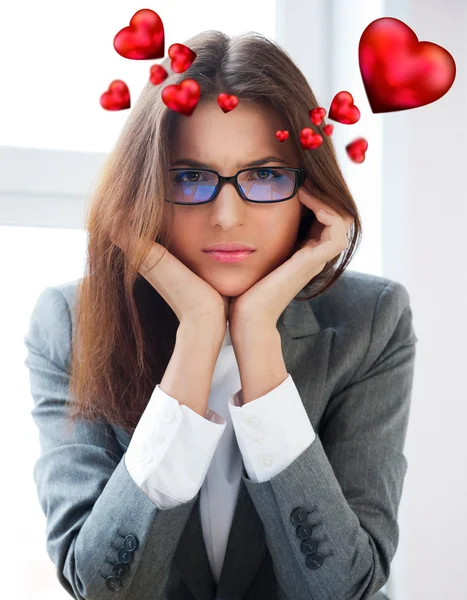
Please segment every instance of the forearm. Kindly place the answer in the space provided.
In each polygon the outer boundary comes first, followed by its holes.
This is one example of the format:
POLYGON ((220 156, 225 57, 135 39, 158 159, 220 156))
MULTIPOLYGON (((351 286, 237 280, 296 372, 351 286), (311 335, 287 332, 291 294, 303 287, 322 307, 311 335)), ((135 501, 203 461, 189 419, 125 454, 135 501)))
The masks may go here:
POLYGON ((270 329, 262 330, 249 326, 244 328, 238 328, 232 339, 239 370, 244 404, 265 395, 284 382, 288 375, 282 352, 280 332, 276 329, 270 329))
POLYGON ((215 366, 222 343, 224 333, 217 320, 206 324, 181 323, 177 330, 174 350, 163 377, 159 385, 163 391, 205 418, 215 366))

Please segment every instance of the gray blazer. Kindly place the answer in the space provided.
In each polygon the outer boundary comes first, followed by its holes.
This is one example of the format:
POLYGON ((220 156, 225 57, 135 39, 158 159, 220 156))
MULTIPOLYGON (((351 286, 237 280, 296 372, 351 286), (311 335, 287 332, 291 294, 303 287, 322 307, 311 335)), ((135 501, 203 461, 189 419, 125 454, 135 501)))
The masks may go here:
POLYGON ((416 343, 408 292, 402 284, 382 277, 347 270, 325 294, 304 303, 291 302, 278 321, 286 367, 294 380, 316 434, 316 439, 290 466, 267 482, 255 483, 243 474, 219 585, 213 579, 202 534, 199 506, 200 493, 187 504, 161 511, 130 478, 123 458, 131 437, 123 430, 109 423, 80 422, 68 435, 65 423, 65 404, 68 398, 68 368, 73 332, 73 311, 77 281, 45 288, 38 297, 24 341, 29 352, 24 363, 29 369, 34 408, 30 411, 39 431, 41 453, 32 470, 39 501, 46 518, 46 546, 61 585, 76 599, 109 600, 117 596, 123 600, 382 600, 388 597, 379 591, 387 581, 399 538, 397 515, 408 462, 403 453, 409 417, 416 343))

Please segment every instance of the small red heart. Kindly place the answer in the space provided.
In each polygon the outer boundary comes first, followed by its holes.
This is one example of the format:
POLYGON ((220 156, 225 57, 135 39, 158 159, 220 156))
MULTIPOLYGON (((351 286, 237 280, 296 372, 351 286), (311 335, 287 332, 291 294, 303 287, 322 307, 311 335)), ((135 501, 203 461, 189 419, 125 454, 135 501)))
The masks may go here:
POLYGON ((275 134, 277 139, 281 142, 282 142, 288 139, 289 135, 289 132, 286 130, 277 130, 275 134))
POLYGON ((239 102, 238 97, 234 95, 230 95, 226 93, 220 93, 217 98, 218 103, 222 110, 226 113, 232 110, 237 106, 239 102))
POLYGON ((189 48, 183 44, 175 43, 170 46, 168 50, 168 54, 171 59, 171 68, 174 72, 178 73, 182 73, 186 71, 191 65, 196 57, 196 53, 189 48))
POLYGON ((113 111, 126 109, 131 107, 129 88, 122 80, 113 80, 109 86, 108 90, 101 95, 100 100, 100 104, 104 109, 113 111))
POLYGON ((355 124, 360 118, 360 111, 354 104, 353 96, 347 91, 342 91, 335 95, 332 101, 329 113, 329 118, 334 120, 343 124, 355 124))
POLYGON ((362 163, 365 159, 365 153, 368 147, 368 143, 365 138, 361 137, 356 139, 345 147, 348 155, 354 162, 358 163, 362 163))
POLYGON ((150 81, 153 85, 157 85, 162 83, 168 76, 168 74, 164 67, 158 64, 154 64, 156 65, 151 66, 150 71, 150 78, 149 76, 150 81))
POLYGON ((318 147, 322 144, 323 140, 322 136, 316 133, 310 128, 303 128, 300 134, 300 138, 301 144, 304 149, 314 149, 318 147))
POLYGON ((141 9, 134 14, 130 21, 130 25, 119 31, 114 38, 113 44, 115 49, 121 56, 131 59, 152 59, 164 57, 165 40, 163 23, 158 14, 149 9, 141 9))
POLYGON ((192 79, 184 79, 181 83, 167 86, 162 91, 162 99, 164 103, 169 109, 187 116, 191 116, 199 100, 201 92, 200 87, 196 80, 192 79))
POLYGON ((437 100, 447 93, 454 81, 456 74, 456 64, 451 54, 441 46, 430 42, 419 42, 415 32, 403 22, 395 18, 385 17, 376 20, 368 25, 361 36, 359 44, 359 65, 366 93, 373 113, 391 112, 424 106, 437 100))
POLYGON ((328 124, 323 127, 323 132, 327 135, 329 136, 332 135, 334 126, 332 124, 328 124))
POLYGON ((324 108, 320 107, 316 108, 309 111, 309 115, 312 122, 316 125, 320 125, 322 121, 322 120, 326 114, 326 110, 324 108))

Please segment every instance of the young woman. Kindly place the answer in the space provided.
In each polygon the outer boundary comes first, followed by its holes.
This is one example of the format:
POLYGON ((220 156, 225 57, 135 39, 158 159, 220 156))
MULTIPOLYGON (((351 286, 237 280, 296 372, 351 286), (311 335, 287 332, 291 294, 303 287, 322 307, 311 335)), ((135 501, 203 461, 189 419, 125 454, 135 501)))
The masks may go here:
MULTIPOLYGON (((111 599, 113 591, 126 600, 185 599, 306 600, 381 599, 398 543, 397 515, 407 463, 403 452, 409 415, 416 341, 407 289, 390 279, 345 270, 362 229, 357 208, 340 171, 331 139, 322 132, 323 144, 313 151, 301 148, 299 131, 311 125, 308 111, 319 106, 304 76, 282 48, 257 33, 231 37, 209 30, 185 42, 198 55, 186 73, 169 75, 163 86, 194 78, 201 87, 201 99, 190 117, 169 110, 161 100, 161 87, 147 83, 105 165, 86 218, 89 235, 87 270, 81 280, 44 289, 36 303, 26 339, 34 408, 31 412, 40 432, 41 454, 33 468, 38 496, 47 521, 47 550, 56 567, 59 581, 75 599, 111 599), (221 91, 238 96, 239 105, 225 114, 216 102, 221 91), (249 250, 243 253, 211 252, 217 244, 240 244, 249 250), (281 144, 274 132, 286 129, 290 137, 281 144), (300 290, 314 286, 313 294, 300 298, 300 290)), ((170 72, 168 57, 161 64, 170 72)))

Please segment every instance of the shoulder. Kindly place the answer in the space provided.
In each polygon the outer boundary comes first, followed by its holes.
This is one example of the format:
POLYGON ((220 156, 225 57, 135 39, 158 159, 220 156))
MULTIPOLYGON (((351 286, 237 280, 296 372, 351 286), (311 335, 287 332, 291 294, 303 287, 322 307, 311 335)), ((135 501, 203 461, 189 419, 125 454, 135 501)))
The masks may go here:
POLYGON ((374 316, 378 303, 390 296, 389 309, 398 312, 408 307, 410 303, 410 297, 406 288, 402 283, 388 278, 347 269, 335 283, 323 294, 314 300, 313 309, 317 314, 319 320, 324 322, 325 327, 332 323, 337 324, 342 321, 348 322, 349 319, 355 321, 362 320, 367 321, 369 316, 374 316))
POLYGON ((418 340, 413 328, 409 292, 401 282, 384 277, 350 270, 346 270, 336 282, 320 296, 311 300, 313 311, 322 330, 331 329, 334 334, 330 359, 330 376, 333 372, 334 385, 342 387, 366 372, 391 344, 395 348, 402 345, 414 345, 418 340))
POLYGON ((47 350, 50 357, 62 366, 69 360, 74 320, 73 310, 78 279, 61 284, 45 287, 37 297, 30 317, 28 330, 23 341, 30 350, 47 350))

